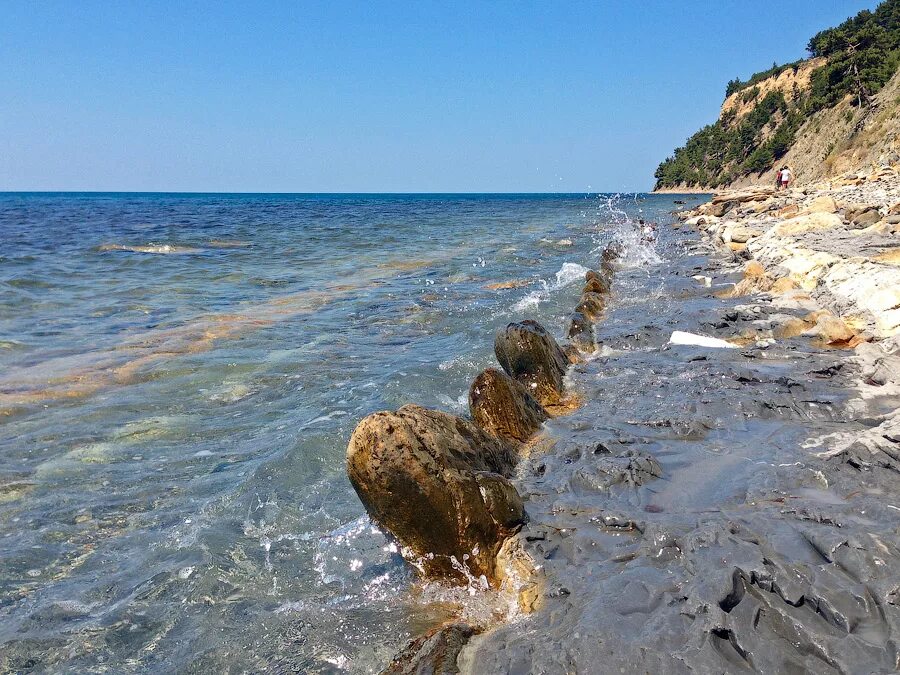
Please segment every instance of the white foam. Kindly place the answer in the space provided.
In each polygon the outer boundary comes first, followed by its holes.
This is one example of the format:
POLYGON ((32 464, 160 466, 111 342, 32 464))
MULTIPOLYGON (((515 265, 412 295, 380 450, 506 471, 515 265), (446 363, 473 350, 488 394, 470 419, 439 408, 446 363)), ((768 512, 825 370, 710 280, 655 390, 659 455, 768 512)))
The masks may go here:
POLYGON ((589 269, 577 263, 565 262, 555 275, 555 280, 551 283, 541 280, 542 288, 531 292, 517 302, 513 307, 513 311, 520 312, 535 308, 542 302, 549 298, 552 293, 584 279, 589 269))

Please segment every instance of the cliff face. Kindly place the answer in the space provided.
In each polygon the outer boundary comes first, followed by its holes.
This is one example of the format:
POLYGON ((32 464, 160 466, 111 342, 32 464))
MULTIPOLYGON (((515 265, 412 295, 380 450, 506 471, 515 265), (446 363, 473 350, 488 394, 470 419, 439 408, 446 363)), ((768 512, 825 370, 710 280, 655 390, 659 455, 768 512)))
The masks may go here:
POLYGON ((777 169, 787 164, 793 171, 798 185, 820 182, 854 173, 867 174, 881 166, 897 166, 900 160, 900 73, 898 71, 874 98, 871 105, 861 109, 854 105, 853 99, 849 96, 835 106, 815 113, 806 120, 797 132, 795 140, 785 155, 777 160, 764 172, 742 177, 721 187, 743 187, 751 185, 775 183, 777 169))
POLYGON ((729 82, 718 120, 695 134, 660 165, 656 172, 656 191, 712 190, 756 184, 774 184, 776 169, 786 164, 792 168, 799 185, 855 172, 870 173, 873 165, 893 165, 898 159, 896 138, 900 127, 900 81, 897 74, 900 63, 900 0, 886 0, 874 11, 863 11, 834 28, 828 29, 812 37, 807 47, 811 58, 758 73, 745 82, 738 79, 729 82))
POLYGON ((788 102, 795 103, 801 94, 809 90, 812 73, 818 68, 824 65, 825 59, 815 58, 800 63, 797 69, 789 68, 777 74, 763 80, 751 87, 737 91, 727 96, 721 108, 719 120, 727 120, 730 116, 736 122, 742 119, 752 112, 759 101, 772 92, 780 92, 788 102), (758 91, 757 95, 750 97, 746 95, 754 90, 758 91))

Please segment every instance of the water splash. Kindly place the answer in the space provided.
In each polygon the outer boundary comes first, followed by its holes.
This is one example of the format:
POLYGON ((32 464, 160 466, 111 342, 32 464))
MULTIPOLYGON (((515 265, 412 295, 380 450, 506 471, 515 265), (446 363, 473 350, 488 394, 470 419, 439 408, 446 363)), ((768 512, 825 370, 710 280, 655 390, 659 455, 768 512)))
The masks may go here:
POLYGON ((622 245, 624 251, 618 261, 625 268, 641 268, 659 264, 665 261, 657 246, 659 232, 653 233, 644 230, 653 222, 649 220, 642 224, 644 213, 637 195, 630 196, 635 206, 629 205, 629 211, 624 210, 628 195, 618 193, 611 195, 599 195, 596 215, 598 230, 593 236, 595 247, 592 251, 592 255, 598 255, 610 242, 616 242, 622 245), (634 217, 629 213, 638 215, 634 217))
POLYGON ((540 303, 546 300, 555 292, 584 279, 585 275, 589 270, 585 266, 575 263, 565 262, 555 276, 554 281, 550 282, 544 280, 540 281, 542 288, 529 293, 515 304, 512 309, 519 312, 525 311, 536 308, 540 303))

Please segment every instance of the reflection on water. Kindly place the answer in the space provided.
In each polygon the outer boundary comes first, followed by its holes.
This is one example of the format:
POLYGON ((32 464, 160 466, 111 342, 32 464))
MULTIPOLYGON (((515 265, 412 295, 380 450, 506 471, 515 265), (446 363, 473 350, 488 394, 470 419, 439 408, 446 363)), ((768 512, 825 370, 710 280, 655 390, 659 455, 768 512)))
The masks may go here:
POLYGON ((662 217, 672 201, 661 197, 615 202, 588 196, 309 196, 99 195, 0 195, 0 456, 0 670, 24 670, 236 672, 245 669, 372 672, 382 666, 410 635, 459 611, 483 617, 503 610, 490 595, 417 582, 391 542, 369 523, 343 472, 346 442, 357 420, 369 412, 413 402, 464 413, 468 383, 492 361, 492 334, 510 320, 535 317, 560 334, 584 273, 615 222, 618 233, 630 231, 625 213, 662 217))

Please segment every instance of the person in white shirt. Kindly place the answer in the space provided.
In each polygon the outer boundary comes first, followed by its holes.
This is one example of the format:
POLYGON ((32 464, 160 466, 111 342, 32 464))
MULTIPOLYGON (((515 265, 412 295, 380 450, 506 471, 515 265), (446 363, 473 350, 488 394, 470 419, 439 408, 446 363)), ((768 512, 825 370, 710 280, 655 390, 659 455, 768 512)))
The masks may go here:
POLYGON ((781 169, 780 174, 780 181, 782 189, 787 189, 793 177, 791 170, 786 166, 781 169))

